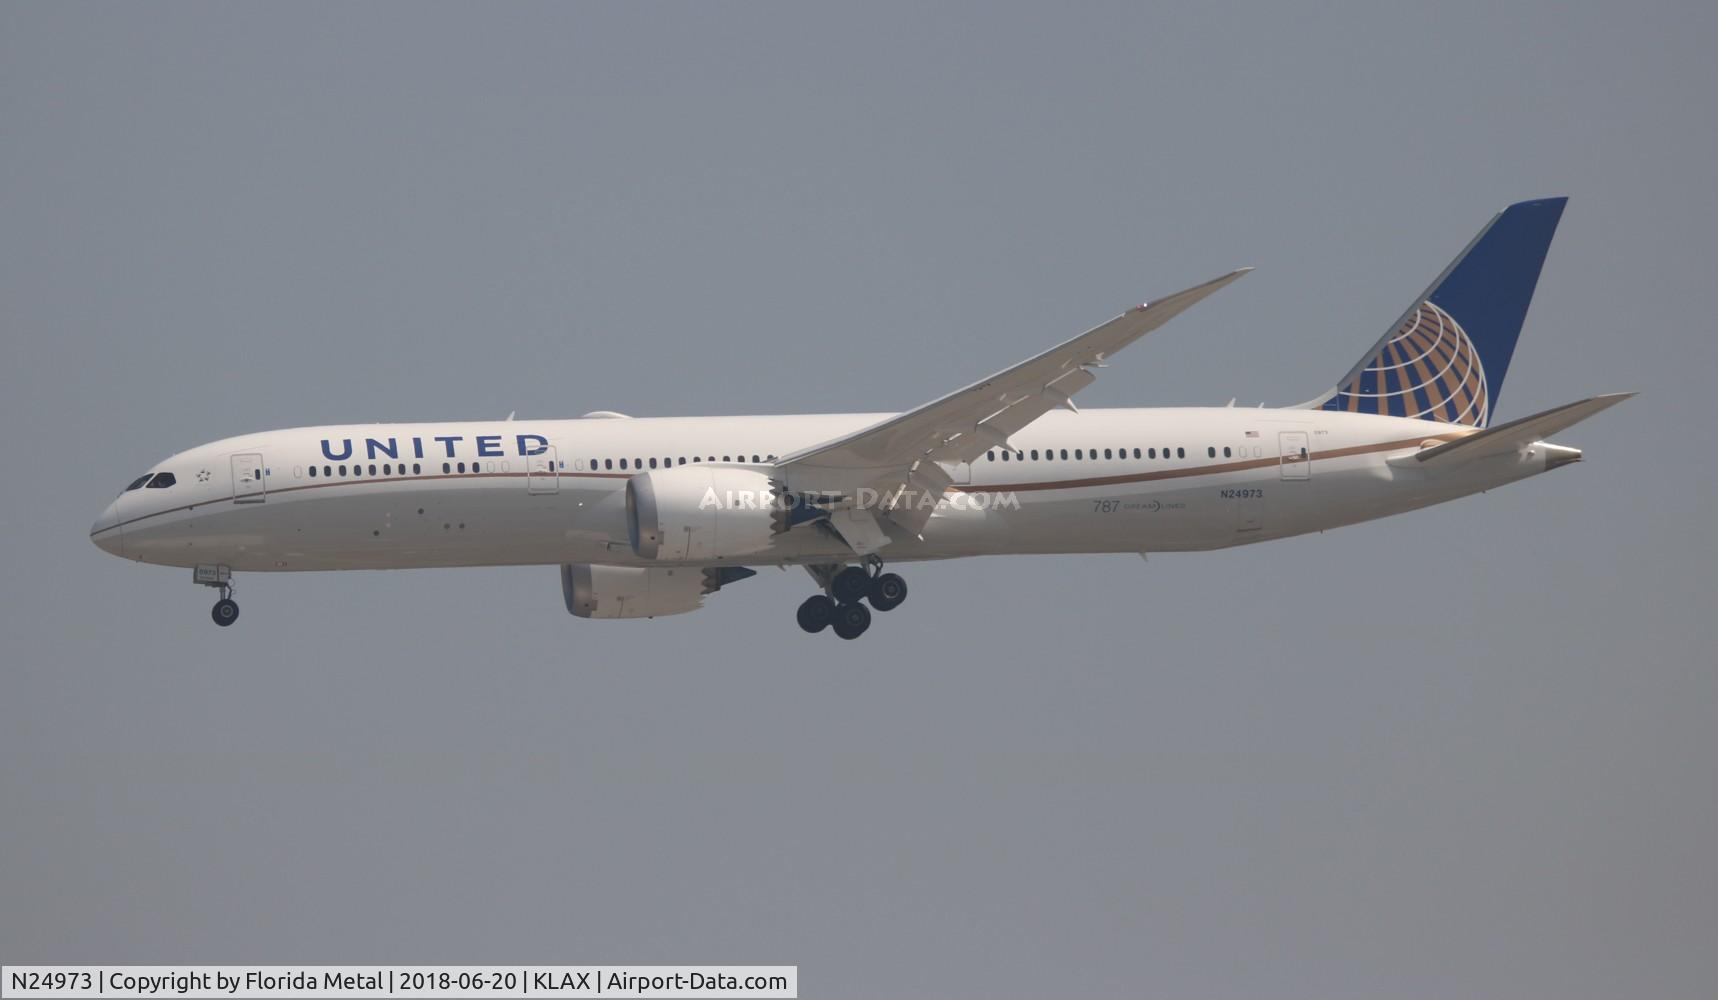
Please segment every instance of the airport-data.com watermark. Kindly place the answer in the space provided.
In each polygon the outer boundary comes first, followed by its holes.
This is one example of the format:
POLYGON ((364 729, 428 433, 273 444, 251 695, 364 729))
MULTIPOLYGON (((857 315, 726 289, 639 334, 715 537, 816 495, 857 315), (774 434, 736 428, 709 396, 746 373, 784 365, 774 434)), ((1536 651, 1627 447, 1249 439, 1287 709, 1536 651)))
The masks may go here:
MULTIPOLYGON (((955 491, 940 493, 924 490, 884 490, 861 488, 854 492, 851 503, 843 501, 840 505, 862 510, 895 511, 906 509, 935 509, 941 504, 957 510, 1017 510, 1021 505, 1012 491, 965 492, 955 491)), ((718 490, 714 487, 707 487, 699 502, 699 510, 769 510, 790 511, 804 503, 792 495, 771 490, 741 489, 718 490)))

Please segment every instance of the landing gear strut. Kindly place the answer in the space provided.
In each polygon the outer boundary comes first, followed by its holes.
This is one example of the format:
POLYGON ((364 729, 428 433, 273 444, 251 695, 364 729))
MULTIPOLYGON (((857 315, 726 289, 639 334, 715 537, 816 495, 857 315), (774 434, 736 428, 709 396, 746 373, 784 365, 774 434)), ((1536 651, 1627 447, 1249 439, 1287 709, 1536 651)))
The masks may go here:
POLYGON ((216 588, 220 591, 220 597, 211 610, 211 618, 217 626, 226 627, 235 623, 239 616, 239 605, 232 599, 233 587, 230 568, 223 566, 200 565, 194 569, 194 582, 200 585, 216 588))
POLYGON ((871 554, 863 565, 842 566, 835 564, 807 566, 807 570, 826 592, 806 599, 799 607, 797 617, 800 627, 808 633, 817 633, 829 626, 837 636, 848 640, 856 638, 870 627, 873 611, 886 612, 899 606, 907 597, 907 584, 898 574, 882 572, 883 564, 879 557, 871 554))

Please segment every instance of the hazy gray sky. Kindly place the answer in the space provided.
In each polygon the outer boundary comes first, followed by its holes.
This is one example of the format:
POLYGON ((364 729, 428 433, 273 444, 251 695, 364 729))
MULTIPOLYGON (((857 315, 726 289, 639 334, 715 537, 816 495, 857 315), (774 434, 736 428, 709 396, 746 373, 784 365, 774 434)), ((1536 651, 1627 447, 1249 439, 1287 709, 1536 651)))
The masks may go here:
POLYGON ((0 959, 10 962, 586 962, 799 964, 803 996, 1706 997, 1718 975, 1718 757, 1711 387, 1718 372, 1711 313, 1718 11, 1711 3, 1456 3, 1002 7, 0 5, 0 415, 7 441, 0 584, 0 959), (240 625, 216 630, 188 572, 122 564, 86 541, 90 520, 122 485, 169 452, 247 430, 323 422, 570 415, 605 407, 642 415, 907 408, 1035 352, 1141 300, 1249 264, 1260 270, 1120 357, 1083 405, 1295 403, 1329 387, 1493 212, 1513 199, 1572 196, 1501 401, 1504 419, 1606 390, 1642 396, 1563 436, 1588 462, 1478 498, 1320 536, 1198 556, 985 559, 908 569, 913 598, 854 644, 802 635, 791 620, 808 578, 774 571, 720 593, 701 613, 649 623, 578 621, 564 613, 554 568, 242 577, 240 625))

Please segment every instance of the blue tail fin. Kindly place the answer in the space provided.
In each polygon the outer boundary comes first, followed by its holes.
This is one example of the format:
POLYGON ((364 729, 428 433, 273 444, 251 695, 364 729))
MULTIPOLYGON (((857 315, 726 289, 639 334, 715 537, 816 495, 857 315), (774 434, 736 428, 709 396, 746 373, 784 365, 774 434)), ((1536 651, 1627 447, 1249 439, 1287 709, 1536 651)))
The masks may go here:
POLYGON ((1551 241, 1567 201, 1562 197, 1516 203, 1496 216, 1359 363, 1327 395, 1306 405, 1323 409, 1400 416, 1481 427, 1489 423, 1551 241))

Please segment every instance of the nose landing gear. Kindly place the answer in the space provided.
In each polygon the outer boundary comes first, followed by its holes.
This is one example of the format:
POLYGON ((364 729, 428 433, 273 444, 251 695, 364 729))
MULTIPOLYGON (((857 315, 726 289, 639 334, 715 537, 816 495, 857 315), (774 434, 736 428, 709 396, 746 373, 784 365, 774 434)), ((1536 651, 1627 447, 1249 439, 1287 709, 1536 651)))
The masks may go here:
POLYGON ((233 587, 230 568, 223 565, 201 565, 194 568, 193 580, 196 584, 218 589, 221 596, 211 610, 211 618, 217 626, 226 627, 236 622, 239 616, 239 608, 236 602, 232 599, 233 587))
POLYGON ((882 572, 882 560, 874 555, 866 559, 866 565, 828 565, 806 566, 807 570, 826 592, 807 598, 798 608, 797 621, 804 631, 815 634, 828 627, 843 640, 855 639, 871 626, 872 611, 885 612, 900 606, 907 596, 907 584, 898 574, 882 572))
MULTIPOLYGON (((239 613, 239 608, 235 601, 228 597, 223 596, 212 608, 211 615, 215 624, 224 627, 232 625, 237 620, 239 613)), ((231 593, 230 588, 224 592, 231 593)))

